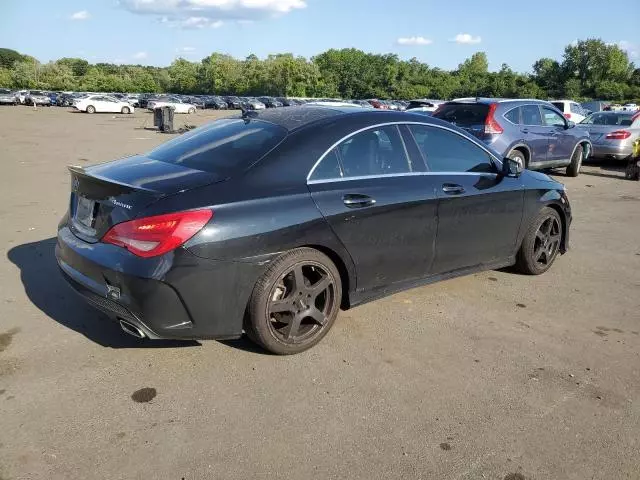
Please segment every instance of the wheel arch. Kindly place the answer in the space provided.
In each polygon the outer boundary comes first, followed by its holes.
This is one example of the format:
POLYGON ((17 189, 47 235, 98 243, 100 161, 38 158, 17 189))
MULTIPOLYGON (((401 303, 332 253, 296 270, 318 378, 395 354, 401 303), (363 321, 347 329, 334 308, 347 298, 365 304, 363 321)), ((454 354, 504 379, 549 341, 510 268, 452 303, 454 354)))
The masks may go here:
POLYGON ((300 247, 312 248, 319 251, 329 257, 335 265, 341 277, 342 289, 341 309, 346 310, 350 308, 351 304, 350 297, 351 287, 355 285, 355 273, 351 272, 347 265, 347 263, 338 252, 331 248, 324 245, 312 244, 300 245, 300 247))
POLYGON ((560 253, 565 254, 568 248, 567 242, 568 234, 568 228, 569 228, 567 216, 565 211, 562 205, 554 201, 553 201, 546 204, 545 206, 554 210, 559 214, 561 220, 562 226, 562 238, 560 246, 560 253))
POLYGON ((508 150, 507 156, 509 155, 508 154, 515 150, 518 150, 522 152, 525 156, 525 163, 526 161, 525 169, 529 164, 531 160, 531 151, 528 145, 525 144, 520 142, 515 144, 511 146, 508 150))

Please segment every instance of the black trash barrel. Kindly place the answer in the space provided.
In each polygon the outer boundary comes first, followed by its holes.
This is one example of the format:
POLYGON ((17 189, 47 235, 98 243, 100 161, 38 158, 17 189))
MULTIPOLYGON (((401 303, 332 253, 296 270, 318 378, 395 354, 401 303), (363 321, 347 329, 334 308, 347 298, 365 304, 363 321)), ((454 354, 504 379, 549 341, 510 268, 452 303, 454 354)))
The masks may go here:
POLYGON ((165 106, 161 108, 162 112, 162 124, 161 129, 163 132, 170 133, 174 131, 174 107, 170 106, 165 106))
POLYGON ((154 118, 154 126, 157 127, 162 127, 162 116, 161 107, 157 107, 153 109, 154 118))

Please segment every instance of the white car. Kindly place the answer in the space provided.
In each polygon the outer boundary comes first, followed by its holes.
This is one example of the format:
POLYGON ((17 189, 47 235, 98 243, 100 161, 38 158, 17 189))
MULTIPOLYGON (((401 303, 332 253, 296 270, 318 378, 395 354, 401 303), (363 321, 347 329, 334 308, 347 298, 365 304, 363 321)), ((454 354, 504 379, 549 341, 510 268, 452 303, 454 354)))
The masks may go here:
POLYGON ((553 105, 557 108, 563 113, 564 117, 573 122, 577 124, 586 118, 587 113, 582 106, 578 103, 574 101, 568 100, 555 100, 550 102, 553 105))
POLYGON ((196 105, 182 102, 182 100, 176 97, 168 97, 166 98, 151 100, 148 102, 147 107, 150 111, 160 107, 169 106, 174 108, 174 113, 179 114, 192 114, 196 112, 196 105))
POLYGON ((623 105, 622 110, 625 111, 630 111, 634 112, 639 110, 639 108, 637 104, 633 103, 630 103, 623 105))
POLYGON ((441 104, 446 103, 442 100, 426 99, 416 99, 410 101, 405 111, 411 111, 415 112, 419 111, 426 112, 435 112, 441 104))
POLYGON ((88 113, 117 113, 130 114, 134 113, 134 107, 128 103, 111 96, 96 94, 77 99, 73 102, 73 107, 78 110, 88 113))

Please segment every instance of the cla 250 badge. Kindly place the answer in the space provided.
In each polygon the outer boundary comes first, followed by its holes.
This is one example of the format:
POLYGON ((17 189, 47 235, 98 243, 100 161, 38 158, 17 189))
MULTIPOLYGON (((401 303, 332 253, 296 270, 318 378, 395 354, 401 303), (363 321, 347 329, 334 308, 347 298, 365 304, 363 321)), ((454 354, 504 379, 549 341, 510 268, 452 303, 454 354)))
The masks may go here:
POLYGON ((116 206, 117 206, 130 210, 132 209, 132 206, 127 204, 125 204, 114 199, 111 199, 112 203, 116 206))

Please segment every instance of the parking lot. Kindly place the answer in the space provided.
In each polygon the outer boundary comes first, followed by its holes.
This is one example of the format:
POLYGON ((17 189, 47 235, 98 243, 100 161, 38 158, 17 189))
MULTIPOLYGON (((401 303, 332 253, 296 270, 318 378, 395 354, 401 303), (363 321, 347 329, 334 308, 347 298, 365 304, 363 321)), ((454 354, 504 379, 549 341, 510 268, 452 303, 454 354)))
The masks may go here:
MULTIPOLYGON (((574 217, 570 250, 544 276, 526 277, 508 271, 492 271, 411 290, 342 313, 327 338, 309 352, 289 357, 269 356, 246 341, 142 342, 125 334, 78 298, 59 275, 54 256, 56 225, 66 210, 69 192, 68 164, 88 165, 149 149, 171 137, 153 131, 151 114, 141 111, 128 115, 74 113, 61 108, 0 107, 1 188, 0 335, 0 479, 126 479, 373 478, 538 480, 543 479, 640 479, 640 184, 624 180, 624 164, 587 164, 578 178, 557 177, 568 186, 574 217)), ((176 117, 176 128, 235 113, 208 111, 176 117)))

